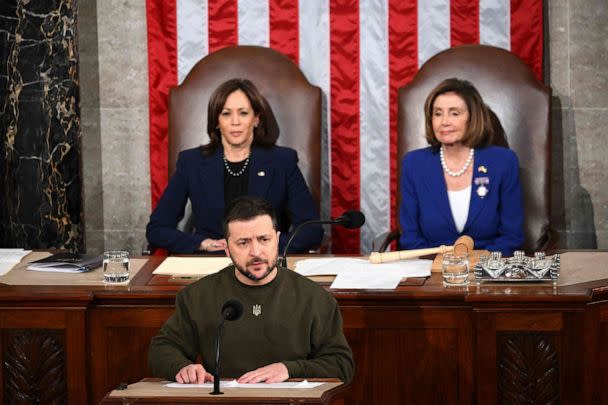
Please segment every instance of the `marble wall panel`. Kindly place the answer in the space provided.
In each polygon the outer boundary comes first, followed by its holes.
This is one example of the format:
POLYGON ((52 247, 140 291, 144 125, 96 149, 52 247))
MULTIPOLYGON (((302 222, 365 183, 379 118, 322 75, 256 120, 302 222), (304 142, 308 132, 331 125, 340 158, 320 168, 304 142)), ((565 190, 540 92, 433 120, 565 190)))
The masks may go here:
POLYGON ((102 108, 140 108, 147 107, 148 97, 147 52, 147 38, 145 1, 104 0, 98 2, 97 10, 99 23, 98 36, 100 59, 99 69, 100 81, 100 95, 102 108))
POLYGON ((126 231, 124 230, 108 231, 104 233, 104 243, 106 250, 124 250, 127 246, 132 255, 141 255, 142 251, 146 246, 145 242, 142 242, 140 230, 132 230, 126 231))
POLYGON ((145 228, 150 212, 148 97, 146 13, 145 2, 133 2, 121 0, 106 0, 96 2, 99 73, 99 97, 102 187, 104 248, 121 248, 139 254, 145 241, 145 228))
POLYGON ((3 213, 2 223, 4 229, 0 245, 33 248, 55 247, 75 251, 83 249, 82 197, 81 193, 80 128, 76 0, 42 0, 34 2, 14 0, 2 2, 1 19, 5 29, 1 64, 5 66, 0 134, 3 145, 1 162, 3 175, 1 206, 3 213))
POLYGON ((606 129, 608 125, 608 109, 575 109, 574 113, 577 153, 580 181, 580 194, 575 197, 576 204, 584 204, 588 201, 589 207, 579 206, 579 209, 585 209, 592 220, 580 221, 571 221, 570 229, 578 234, 583 234, 591 232, 598 235, 602 234, 603 238, 597 238, 597 247, 603 249, 608 248, 608 241, 605 237, 608 226, 608 187, 606 187, 608 164, 606 157, 606 129))
POLYGON ((103 223, 104 219, 103 200, 103 186, 101 154, 102 150, 100 126, 99 69, 97 27, 97 1, 93 0, 79 1, 79 35, 81 107, 83 174, 85 233, 85 246, 88 253, 96 253, 104 251, 103 223))
POLYGON ((0 109, 0 175, 0 191, 3 201, 0 201, 0 240, 3 246, 16 246, 10 242, 8 225, 6 226, 9 217, 8 206, 4 201, 7 197, 5 194, 6 186, 6 175, 5 171, 6 163, 6 147, 8 146, 9 140, 7 131, 10 125, 12 117, 8 115, 9 79, 9 67, 8 63, 15 38, 14 33, 16 32, 18 21, 16 14, 16 4, 12 4, 8 2, 3 2, 0 6, 0 109))
POLYGON ((150 203, 149 192, 150 184, 148 176, 140 177, 137 173, 146 173, 149 169, 149 151, 147 133, 147 109, 101 109, 101 121, 104 133, 115 134, 115 136, 104 138, 104 147, 102 153, 102 171, 103 179, 113 179, 104 183, 104 202, 105 212, 104 225, 106 229, 121 229, 128 230, 132 228, 144 229, 147 223, 150 210, 150 203), (139 130, 144 127, 144 131, 139 130))
MULTIPOLYGON (((569 49, 568 45, 569 37, 568 0, 552 0, 546 2, 548 22, 548 30, 547 28, 549 43, 545 45, 549 47, 549 53, 548 68, 551 85, 554 97, 562 98, 564 102, 569 102, 570 94, 569 71, 569 49)), ((562 108, 567 107, 568 103, 560 107, 562 108)))
POLYGON ((570 50, 572 99, 575 108, 589 108, 608 107, 608 5, 606 0, 569 0, 570 4, 569 10, 570 16, 570 35, 569 46, 570 50))

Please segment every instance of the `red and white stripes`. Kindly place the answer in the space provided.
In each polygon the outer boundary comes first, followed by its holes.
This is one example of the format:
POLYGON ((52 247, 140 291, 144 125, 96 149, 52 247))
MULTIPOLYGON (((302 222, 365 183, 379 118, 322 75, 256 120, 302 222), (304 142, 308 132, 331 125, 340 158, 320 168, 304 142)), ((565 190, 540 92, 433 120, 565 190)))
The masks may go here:
POLYGON ((349 209, 362 209, 368 221, 361 230, 333 230, 333 252, 369 252, 373 236, 396 226, 397 160, 396 151, 397 89, 410 81, 421 64, 437 53, 452 46, 475 43, 489 44, 512 50, 531 66, 539 79, 542 75, 543 37, 542 0, 193 0, 147 0, 150 107, 150 151, 152 200, 155 205, 167 182, 167 96, 169 88, 180 83, 195 63, 210 52, 235 44, 268 46, 285 54, 298 64, 310 82, 320 87, 324 94, 323 130, 324 140, 322 216, 339 215, 349 209))

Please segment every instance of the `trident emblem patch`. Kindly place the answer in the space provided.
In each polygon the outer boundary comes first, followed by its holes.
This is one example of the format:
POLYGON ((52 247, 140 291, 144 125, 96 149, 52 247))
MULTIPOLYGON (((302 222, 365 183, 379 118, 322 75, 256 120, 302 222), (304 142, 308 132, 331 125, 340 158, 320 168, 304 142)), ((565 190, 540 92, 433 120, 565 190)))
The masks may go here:
POLYGON ((261 305, 257 304, 254 304, 253 307, 252 312, 256 317, 260 315, 261 313, 261 305))

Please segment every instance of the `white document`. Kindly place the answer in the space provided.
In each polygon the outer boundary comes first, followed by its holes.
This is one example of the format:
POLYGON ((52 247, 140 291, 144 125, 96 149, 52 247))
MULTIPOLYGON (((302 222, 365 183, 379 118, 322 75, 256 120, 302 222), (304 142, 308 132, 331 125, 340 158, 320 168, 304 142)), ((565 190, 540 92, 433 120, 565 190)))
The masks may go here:
POLYGON ((215 273, 233 263, 229 257, 175 257, 171 256, 166 258, 153 272, 153 274, 161 275, 182 276, 203 276, 215 273))
POLYGON ((305 276, 336 275, 360 271, 378 272, 379 271, 391 271, 400 272, 403 277, 426 277, 430 276, 432 260, 416 259, 405 260, 387 263, 373 264, 365 259, 349 257, 334 257, 332 258, 324 258, 306 259, 298 261, 295 266, 295 271, 305 276))
POLYGON ((17 249, 0 249, 0 276, 7 274, 12 268, 22 260, 27 254, 31 253, 31 250, 17 249))
MULTIPOLYGON (((275 389, 307 389, 314 388, 323 384, 322 382, 309 382, 306 380, 299 382, 290 382, 272 383, 268 384, 266 383, 244 384, 239 383, 235 380, 230 381, 220 381, 220 388, 252 388, 275 389)), ((170 383, 163 386, 170 388, 208 388, 213 389, 213 383, 195 384, 190 384, 170 383)))
POLYGON ((403 277, 401 273, 397 271, 378 270, 380 271, 360 271, 344 272, 336 276, 336 277, 330 288, 335 289, 380 289, 393 290, 398 286, 403 277))

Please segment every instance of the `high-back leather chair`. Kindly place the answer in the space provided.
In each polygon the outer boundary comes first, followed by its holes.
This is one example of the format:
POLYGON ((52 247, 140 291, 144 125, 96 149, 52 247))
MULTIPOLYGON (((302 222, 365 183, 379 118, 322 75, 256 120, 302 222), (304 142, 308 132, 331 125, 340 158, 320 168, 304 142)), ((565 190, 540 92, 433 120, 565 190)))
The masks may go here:
POLYGON ((445 79, 454 77, 470 81, 478 90, 484 101, 495 115, 494 124, 499 134, 494 144, 507 146, 515 152, 519 158, 524 210, 524 249, 528 252, 546 248, 551 237, 550 222, 551 145, 550 122, 550 104, 551 90, 536 79, 528 66, 511 52, 495 47, 480 45, 468 45, 445 50, 427 61, 409 84, 398 90, 398 140, 399 174, 402 157, 409 151, 428 146, 424 135, 425 129, 424 103, 431 90, 445 79))
MULTIPOLYGON (((179 86, 171 89, 169 97, 169 175, 173 175, 179 151, 195 147, 207 142, 207 109, 210 96, 221 83, 232 78, 245 78, 252 81, 269 103, 280 132, 277 144, 293 148, 298 152, 300 169, 319 208, 320 198, 321 89, 310 84, 297 65, 284 55, 272 49, 258 46, 234 46, 209 54, 197 63, 179 86)), ((179 226, 182 230, 189 228, 184 223, 190 215, 187 207, 184 219, 179 226)))

